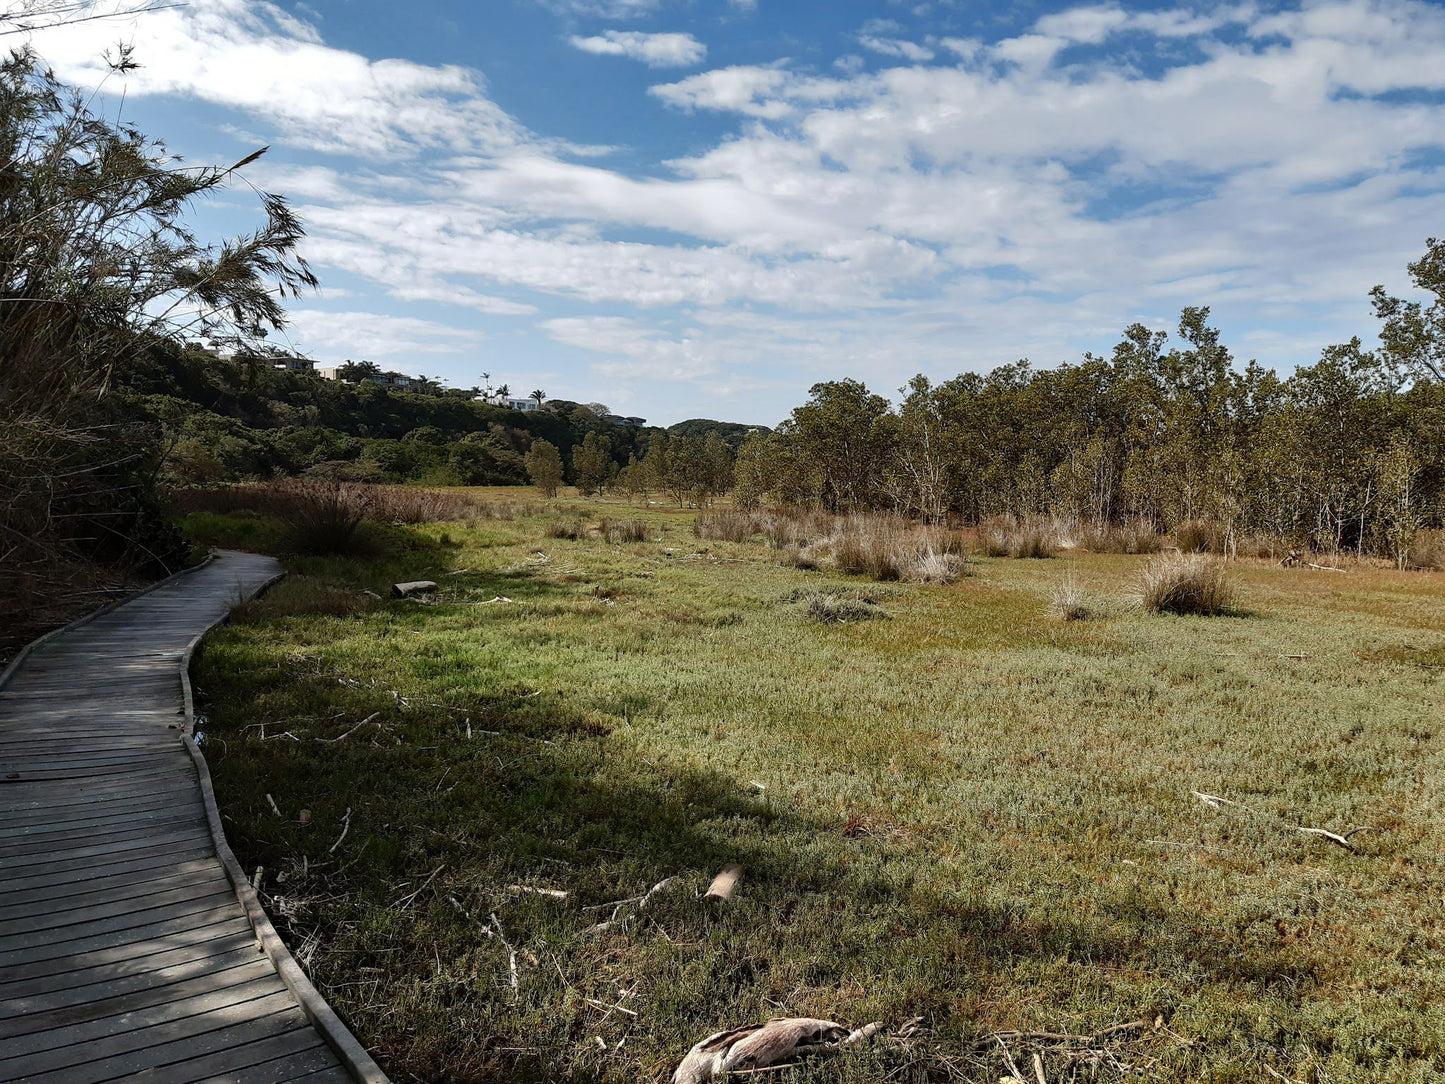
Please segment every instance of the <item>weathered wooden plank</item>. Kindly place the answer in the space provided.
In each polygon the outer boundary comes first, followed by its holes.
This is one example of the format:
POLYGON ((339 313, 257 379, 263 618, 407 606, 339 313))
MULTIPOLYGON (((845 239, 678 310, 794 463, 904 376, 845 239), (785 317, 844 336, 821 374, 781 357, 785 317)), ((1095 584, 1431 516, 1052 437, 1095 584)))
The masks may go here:
POLYGON ((188 863, 195 860, 215 857, 214 845, 208 839, 202 843, 179 849, 166 845, 146 851, 133 851, 114 861, 109 861, 102 865, 90 866, 82 865, 78 868, 32 874, 22 878, 11 878, 0 869, 0 880, 6 885, 8 899, 11 891, 79 883, 129 870, 137 873, 171 865, 175 863, 188 863))
POLYGON ((144 798, 132 799, 117 803, 92 807, 69 807, 48 818, 41 812, 27 810, 23 816, 0 817, 6 828, 0 830, 0 841, 19 842, 49 833, 60 833, 88 827, 104 828, 109 825, 167 815, 192 816, 196 815, 196 802, 161 793, 144 798))
POLYGON ((171 949, 119 963, 55 973, 0 986, 0 1019, 40 1012, 69 1005, 78 1005, 133 991, 161 986, 221 968, 226 960, 247 961, 261 958, 251 931, 220 933, 196 945, 171 949))
POLYGON ((80 927, 68 928, 71 935, 62 940, 34 943, 0 952, 0 967, 10 967, 66 957, 144 940, 225 919, 233 913, 224 894, 218 893, 210 897, 183 905, 179 908, 140 912, 123 920, 101 920, 89 932, 79 933, 80 927))
POLYGON ((216 863, 200 863, 186 870, 173 872, 166 868, 139 876, 125 874, 100 881, 85 881, 82 891, 69 890, 47 897, 11 902, 8 894, 3 898, 7 901, 0 909, 0 923, 46 913, 58 914, 85 908, 97 903, 143 898, 152 892, 163 892, 193 884, 214 881, 223 875, 216 863))
MULTIPOLYGON (((222 1003, 206 1011, 135 1028, 123 1028, 85 1042, 33 1052, 17 1042, 5 1043, 5 1049, 19 1048, 25 1051, 12 1057, 0 1058, 0 1079, 14 1079, 9 1075, 18 1070, 25 1074, 24 1079, 42 1079, 59 1070, 68 1070, 65 1081, 106 1080, 134 1070, 128 1066, 147 1067, 154 1049, 178 1041, 208 1036, 210 1041, 197 1044, 202 1051, 230 1046, 242 1035, 244 1024, 289 1012, 305 1020, 279 985, 267 993, 260 982, 239 1000, 234 997, 220 999, 222 1003), (90 1075, 103 1065, 102 1076, 90 1075)), ((171 1060, 183 1060, 184 1055, 171 1060)))
POLYGON ((186 800, 197 799, 194 788, 183 785, 188 777, 182 768, 166 766, 165 770, 121 780, 111 780, 81 789, 57 783, 24 784, 16 782, 0 788, 0 820, 8 820, 10 816, 44 812, 47 807, 60 811, 76 807, 97 807, 108 802, 130 802, 164 793, 186 800))
MULTIPOLYGON (((190 1014, 200 998, 262 980, 279 983, 268 960, 253 950, 247 955, 234 954, 226 959, 211 958, 204 970, 170 982, 149 984, 109 996, 97 995, 93 1000, 33 1009, 23 1015, 0 1020, 0 1040, 15 1040, 4 1048, 17 1056, 28 1050, 48 1049, 58 1045, 86 1041, 95 1036, 143 1025, 143 1019, 155 1022, 190 1014), (153 1010, 155 1015, 142 1017, 141 1010, 153 1010), (19 1041, 34 1036, 34 1040, 19 1041)), ((266 992, 280 987, 268 984, 266 992)))
POLYGON ((163 837, 172 830, 187 827, 194 821, 171 810, 160 810, 148 817, 135 817, 106 825, 83 827, 66 827, 62 821, 50 832, 0 841, 0 869, 7 859, 18 859, 37 854, 47 854, 58 857, 84 845, 98 845, 118 842, 139 836, 163 837))
MULTIPOLYGON (((248 1047, 242 1054, 253 1058, 256 1052, 283 1051, 294 1044, 304 1046, 315 1034, 298 1008, 275 1008, 276 1000, 268 1000, 264 1007, 254 1002, 213 1015, 214 1019, 202 1017, 186 1022, 193 1031, 199 1024, 202 1030, 143 1048, 24 1077, 23 1084, 99 1084, 116 1079, 137 1080, 141 1072, 160 1072, 168 1067, 248 1047), (304 1032, 304 1039, 288 1040, 284 1037, 295 1032, 304 1032)), ((188 1029, 167 1025, 171 1032, 184 1032, 188 1029)))
POLYGON ((342 1073, 334 1080, 349 1081, 353 1078, 338 1066, 334 1053, 309 1029, 298 1029, 269 1039, 137 1074, 132 1080, 149 1084, 266 1084, 299 1079, 309 1079, 321 1072, 342 1073))
MULTIPOLYGON (((347 1070, 338 1065, 332 1068, 321 1069, 303 1076, 297 1076, 286 1079, 285 1084, 347 1084, 354 1079, 347 1070)), ((239 1081, 231 1081, 227 1084, 243 1084, 239 1081)), ((216 1080, 207 1084, 220 1084, 216 1080)))
POLYGON ((0 859, 0 875, 23 877, 48 870, 72 869, 78 863, 89 865, 89 858, 99 861, 114 860, 124 852, 153 849, 158 846, 183 846, 207 839, 209 835, 192 824, 183 828, 145 834, 140 837, 69 848, 58 848, 51 854, 28 854, 0 859))
POLYGON ((235 934, 253 936, 253 931, 245 920, 234 915, 226 915, 209 923, 181 922, 176 929, 150 931, 145 935, 106 946, 90 946, 70 955, 5 968, 6 982, 0 984, 0 993, 10 996, 27 989, 34 980, 75 972, 83 978, 96 972, 97 968, 143 966, 142 961, 166 952, 183 951, 224 936, 235 934))
POLYGON ((180 885, 164 890, 154 890, 136 898, 110 898, 68 910, 36 913, 26 917, 0 921, 0 946, 6 945, 10 937, 31 940, 43 932, 48 939, 61 939, 69 928, 79 925, 89 928, 98 921, 137 913, 138 904, 143 903, 149 908, 178 906, 197 899, 222 893, 229 889, 229 883, 222 878, 211 877, 194 883, 180 885))
POLYGON ((71 817, 36 817, 0 830, 0 846, 39 839, 47 835, 61 836, 66 833, 83 830, 102 831, 112 826, 145 821, 162 821, 169 817, 193 817, 197 811, 192 803, 180 803, 165 795, 155 796, 149 803, 139 800, 124 807, 124 811, 101 814, 80 807, 71 817))

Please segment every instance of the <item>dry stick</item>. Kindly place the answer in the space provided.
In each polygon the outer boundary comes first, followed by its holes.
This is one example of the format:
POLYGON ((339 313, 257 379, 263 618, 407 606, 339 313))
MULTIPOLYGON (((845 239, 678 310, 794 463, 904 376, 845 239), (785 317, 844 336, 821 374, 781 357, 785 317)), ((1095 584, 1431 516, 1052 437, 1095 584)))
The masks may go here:
POLYGON ((315 740, 320 742, 331 743, 340 742, 362 727, 372 722, 379 716, 380 712, 374 712, 371 715, 359 722, 342 734, 334 738, 319 738, 315 740))
POLYGON ((407 910, 418 895, 427 888, 444 867, 444 865, 434 870, 417 890, 405 897, 397 906, 398 911, 403 911, 407 910))
POLYGON ((349 806, 344 815, 341 833, 328 850, 328 854, 334 853, 341 844, 349 831, 351 816, 351 810, 349 806))
POLYGON ((517 961, 517 953, 507 939, 496 915, 492 913, 489 917, 498 938, 509 953, 510 984, 514 994, 514 998, 518 996, 519 988, 517 961))
POLYGON ((570 893, 564 890, 541 888, 516 884, 507 885, 508 892, 537 895, 561 901, 567 901, 570 897, 570 893))
POLYGON ((613 908, 611 918, 586 929, 583 934, 594 934, 603 932, 625 920, 619 916, 625 906, 636 904, 634 914, 644 910, 654 895, 670 886, 678 878, 674 876, 660 881, 642 895, 622 900, 612 904, 595 905, 588 909, 604 909, 609 906, 613 908))
POLYGON ((615 1011, 634 1017, 640 1016, 636 1011, 626 1008, 620 1005, 609 1005, 593 998, 585 998, 582 1000, 599 1008, 607 1009, 609 1013, 615 1011))
POLYGON ((267 801, 276 816, 281 819, 285 819, 284 816, 279 808, 272 795, 268 791, 265 795, 267 801))
POLYGON ((1037 1084, 1048 1084, 1047 1078, 1045 1073, 1042 1056, 1036 1050, 1033 1055, 1033 1063, 1037 1084))
MULTIPOLYGON (((1325 839, 1355 854, 1355 849, 1348 840, 1353 836, 1363 831, 1375 831, 1379 829, 1359 827, 1341 835, 1324 829, 1307 827, 1289 823, 1282 818, 1271 818, 1277 820, 1288 830, 1325 839)), ((1234 807, 1256 816, 1269 816, 1241 803, 1194 790, 1194 795, 1207 805, 1215 808, 1234 807)))

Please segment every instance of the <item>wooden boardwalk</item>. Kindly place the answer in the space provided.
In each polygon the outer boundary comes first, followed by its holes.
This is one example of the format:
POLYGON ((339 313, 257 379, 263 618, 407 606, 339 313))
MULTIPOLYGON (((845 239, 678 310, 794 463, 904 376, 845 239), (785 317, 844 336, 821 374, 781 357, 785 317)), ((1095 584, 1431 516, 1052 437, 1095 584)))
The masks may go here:
POLYGON ((300 974, 264 918, 226 873, 236 865, 223 841, 218 852, 207 807, 210 783, 184 741, 188 692, 180 676, 194 639, 281 571, 271 558, 226 552, 211 563, 36 646, 0 689, 0 1080, 87 1084, 123 1079, 170 1083, 386 1080, 300 974))

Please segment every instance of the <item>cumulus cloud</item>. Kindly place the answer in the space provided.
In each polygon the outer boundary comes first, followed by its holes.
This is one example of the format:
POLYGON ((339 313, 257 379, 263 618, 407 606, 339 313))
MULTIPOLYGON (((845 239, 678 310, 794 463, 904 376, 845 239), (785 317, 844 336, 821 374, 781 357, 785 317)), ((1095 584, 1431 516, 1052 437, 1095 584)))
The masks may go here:
POLYGON ((608 30, 599 35, 585 37, 573 36, 570 40, 573 46, 582 51, 599 55, 620 56, 642 61, 651 67, 687 66, 700 62, 706 55, 706 46, 690 34, 673 32, 663 33, 647 33, 632 31, 608 30))

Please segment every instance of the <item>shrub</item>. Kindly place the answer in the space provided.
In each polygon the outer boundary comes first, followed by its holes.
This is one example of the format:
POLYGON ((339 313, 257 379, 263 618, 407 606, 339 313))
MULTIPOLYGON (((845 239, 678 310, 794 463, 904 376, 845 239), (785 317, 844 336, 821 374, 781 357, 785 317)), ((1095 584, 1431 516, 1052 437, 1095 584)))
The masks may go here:
POLYGON ((737 510, 718 510, 696 516, 693 525, 693 530, 696 537, 739 543, 747 541, 761 529, 760 518, 754 513, 737 510))
POLYGON ((1140 574, 1139 589, 1143 605, 1149 612, 1200 615, 1218 615, 1232 612, 1236 592, 1222 562, 1202 554, 1192 553, 1174 553, 1154 557, 1140 574))
POLYGON ((854 515, 843 522, 833 541, 833 555, 836 566, 842 572, 865 575, 873 579, 884 581, 900 579, 903 565, 910 555, 904 553, 899 541, 897 528, 883 521, 854 515))
POLYGON ((987 521, 980 527, 979 540, 985 555, 993 557, 1034 558, 1051 558, 1055 556, 1057 545, 1056 530, 1052 524, 1045 520, 1032 517, 1019 521, 1004 517, 987 521))
POLYGON ((372 517, 380 521, 413 524, 458 520, 476 512, 479 502, 464 494, 429 489, 394 486, 378 486, 370 489, 372 517))
POLYGON ((822 513, 798 509, 776 509, 761 518, 761 526, 767 545, 777 549, 803 549, 833 533, 835 524, 834 517, 822 513))
POLYGON ((364 487, 344 483, 315 480, 294 480, 271 487, 270 504, 286 526, 286 547, 294 552, 315 555, 360 554, 371 547, 362 526, 372 511, 371 496, 364 487))
POLYGON ((1101 522, 1085 523, 1074 532, 1075 543, 1081 548, 1097 553, 1138 554, 1150 554, 1159 552, 1163 545, 1163 539, 1146 520, 1135 520, 1125 524, 1101 522))
POLYGON ((602 520, 602 532, 607 542, 614 544, 643 542, 647 536, 647 527, 641 520, 634 519, 622 521, 614 521, 602 520))
POLYGON ((1428 570, 1438 570, 1445 569, 1445 531, 1417 530, 1411 534, 1399 548, 1397 559, 1398 566, 1403 569, 1428 570))

